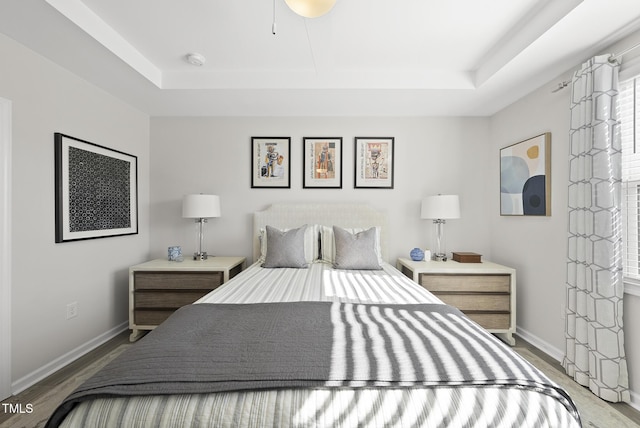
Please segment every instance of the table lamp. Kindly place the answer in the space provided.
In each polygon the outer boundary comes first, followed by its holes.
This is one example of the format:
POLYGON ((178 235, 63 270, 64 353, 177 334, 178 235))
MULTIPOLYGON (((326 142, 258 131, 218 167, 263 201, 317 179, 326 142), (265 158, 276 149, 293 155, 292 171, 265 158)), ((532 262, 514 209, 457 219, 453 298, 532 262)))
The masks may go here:
POLYGON ((460 218, 460 214, 459 199, 458 195, 436 195, 427 197, 422 200, 421 215, 421 219, 432 219, 436 229, 436 247, 434 255, 434 260, 439 261, 446 261, 447 259, 444 244, 444 225, 447 219, 455 219, 460 218))
POLYGON ((221 217, 221 213, 219 196, 215 195, 197 194, 192 194, 183 196, 182 215, 183 218, 194 218, 198 226, 197 238, 198 240, 198 250, 194 254, 194 260, 206 260, 208 257, 207 252, 203 250, 204 228, 204 223, 206 223, 208 218, 221 217))

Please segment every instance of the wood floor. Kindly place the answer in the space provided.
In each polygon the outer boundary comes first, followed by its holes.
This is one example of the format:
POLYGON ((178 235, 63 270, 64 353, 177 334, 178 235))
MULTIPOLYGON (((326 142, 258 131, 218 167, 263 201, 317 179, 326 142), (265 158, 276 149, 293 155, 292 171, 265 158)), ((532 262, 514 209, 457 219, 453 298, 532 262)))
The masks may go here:
MULTIPOLYGON (((9 398, 1 403, 4 404, 22 404, 24 408, 26 403, 32 403, 48 391, 55 390, 55 388, 67 379, 109 353, 121 345, 129 343, 129 331, 125 331, 119 335, 64 368, 17 395, 9 398)), ((603 403, 610 406, 612 410, 619 412, 636 423, 640 428, 640 413, 630 406, 624 403, 616 404, 603 403)), ((517 342, 516 346, 528 348, 528 350, 551 365, 560 367, 558 362, 543 352, 517 337, 516 338, 517 342)), ((14 426, 6 424, 8 420, 15 415, 8 413, 3 410, 4 406, 0 406, 0 428, 9 428, 14 426)), ((49 415, 42 415, 46 418, 49 415)), ((32 410, 36 412, 37 408, 32 410)))
MULTIPOLYGON (((57 388, 60 383, 73 376, 79 371, 85 368, 100 358, 106 355, 122 344, 129 343, 129 335, 130 331, 126 330, 109 341, 93 350, 82 357, 22 392, 3 401, 1 403, 22 404, 24 410, 27 403, 33 403, 46 392, 57 388)), ((0 407, 0 428, 9 428, 9 426, 4 424, 8 419, 15 415, 4 411, 3 407, 0 407)))
MULTIPOLYGON (((608 406, 613 410, 621 413, 634 422, 640 427, 640 412, 629 405, 625 403, 609 403, 599 399, 597 401, 608 406)), ((559 362, 532 345, 516 336, 516 346, 524 347, 537 356, 549 364, 563 371, 564 374, 564 369, 559 362)), ((583 428, 591 428, 586 426, 583 428)))

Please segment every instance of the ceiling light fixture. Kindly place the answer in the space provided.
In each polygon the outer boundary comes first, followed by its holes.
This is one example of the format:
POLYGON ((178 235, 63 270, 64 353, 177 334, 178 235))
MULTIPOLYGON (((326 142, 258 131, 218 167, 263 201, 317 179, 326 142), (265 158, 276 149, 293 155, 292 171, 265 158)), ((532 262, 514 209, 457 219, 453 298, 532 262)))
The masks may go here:
POLYGON ((202 66, 206 62, 206 58, 202 55, 198 53, 190 53, 185 56, 187 63, 188 62, 193 65, 198 66, 202 66))
POLYGON ((284 0, 290 9, 299 15, 308 18, 314 18, 319 17, 327 13, 332 9, 336 2, 336 0, 284 0))

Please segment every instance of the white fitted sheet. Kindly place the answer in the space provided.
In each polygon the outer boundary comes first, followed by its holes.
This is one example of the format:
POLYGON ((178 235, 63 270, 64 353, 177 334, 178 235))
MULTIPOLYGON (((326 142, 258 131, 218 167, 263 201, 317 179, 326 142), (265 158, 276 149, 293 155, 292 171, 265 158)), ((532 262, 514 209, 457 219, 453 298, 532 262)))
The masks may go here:
POLYGON ((383 263, 382 270, 362 271, 336 270, 328 263, 320 261, 310 264, 308 269, 296 269, 290 268, 272 269, 262 268, 258 262, 254 264, 222 286, 203 297, 195 303, 255 303, 309 301, 332 301, 350 303, 389 303, 402 304, 425 303, 443 303, 438 298, 408 278, 389 264, 383 263))

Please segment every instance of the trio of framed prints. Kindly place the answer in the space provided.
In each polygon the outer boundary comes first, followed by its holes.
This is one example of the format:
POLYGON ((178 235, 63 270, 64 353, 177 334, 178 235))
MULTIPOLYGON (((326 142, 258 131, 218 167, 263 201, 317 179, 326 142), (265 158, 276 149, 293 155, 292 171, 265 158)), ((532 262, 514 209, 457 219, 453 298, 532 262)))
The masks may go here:
MULTIPOLYGON (((303 137, 303 188, 342 189, 343 153, 343 137, 303 137)), ((394 166, 394 137, 354 137, 354 188, 393 188, 394 166)), ((291 137, 252 137, 252 167, 251 188, 290 188, 291 178, 291 137)))

